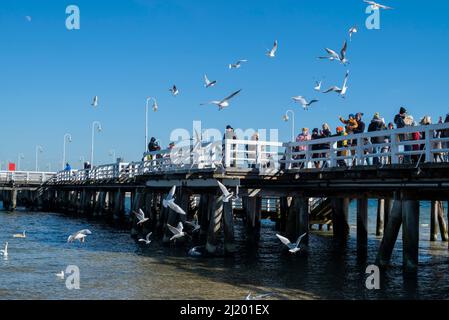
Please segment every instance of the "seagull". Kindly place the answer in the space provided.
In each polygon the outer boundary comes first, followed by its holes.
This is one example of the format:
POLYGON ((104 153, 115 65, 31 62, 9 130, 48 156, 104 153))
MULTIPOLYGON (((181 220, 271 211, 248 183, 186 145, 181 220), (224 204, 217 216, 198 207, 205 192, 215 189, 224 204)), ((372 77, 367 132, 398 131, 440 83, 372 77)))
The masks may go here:
POLYGON ((65 275, 64 271, 61 271, 61 272, 54 275, 60 279, 64 279, 65 275))
POLYGON ((194 257, 200 257, 204 254, 198 249, 201 249, 201 247, 194 247, 189 250, 188 255, 194 257))
POLYGON ((201 226, 199 225, 198 220, 196 217, 192 222, 188 221, 184 222, 194 228, 193 229, 192 232, 194 233, 200 230, 201 226))
POLYGON ((278 42, 279 41, 275 40, 273 48, 270 51, 269 49, 266 55, 271 58, 274 58, 277 50, 278 48, 278 42))
POLYGON ((172 210, 179 214, 184 215, 186 215, 186 212, 178 205, 173 201, 169 202, 168 203, 168 207, 172 210))
POLYGON ((93 99, 93 101, 91 105, 94 107, 97 107, 98 105, 98 96, 95 96, 93 99))
POLYGON ((166 208, 168 207, 170 202, 174 202, 174 197, 176 190, 176 185, 174 185, 171 189, 169 193, 165 199, 163 199, 163 207, 166 208))
POLYGON ((16 238, 26 238, 26 231, 22 231, 24 232, 21 234, 14 234, 13 237, 16 238))
POLYGON ((315 86, 314 89, 314 90, 319 92, 321 89, 322 85, 322 81, 317 81, 315 86))
POLYGON ((222 193, 224 198, 223 197, 223 202, 226 203, 235 198, 233 192, 229 192, 227 188, 219 181, 217 180, 218 185, 222 193))
POLYGON ((229 69, 237 69, 241 68, 243 62, 244 63, 248 62, 248 60, 243 59, 245 60, 240 60, 233 64, 229 64, 229 69))
POLYGON ((70 243, 74 241, 74 240, 78 240, 83 243, 85 242, 85 237, 86 239, 87 235, 91 235, 92 233, 90 230, 86 229, 79 231, 69 236, 67 242, 70 243))
POLYGON ((250 291, 247 296, 246 295, 245 300, 258 300, 263 299, 267 297, 271 296, 271 293, 258 295, 255 296, 254 297, 250 291))
POLYGON ((145 239, 141 239, 137 240, 140 242, 145 242, 146 245, 149 245, 151 243, 151 239, 150 241, 149 238, 152 234, 152 232, 151 232, 149 233, 148 233, 145 239))
POLYGON ((213 80, 215 81, 210 81, 207 76, 206 73, 204 76, 205 88, 209 88, 215 86, 217 83, 217 81, 213 80))
POLYGON ((349 62, 348 61, 346 58, 347 46, 347 41, 345 41, 339 55, 336 51, 332 50, 333 49, 325 48, 325 49, 329 55, 330 56, 324 57, 319 57, 319 59, 327 59, 333 61, 335 60, 340 62, 345 65, 349 62))
POLYGON ((0 253, 6 260, 8 256, 8 243, 7 241, 3 250, 0 250, 0 253))
POLYGON ((375 2, 373 1, 364 0, 364 2, 369 4, 373 10, 377 10, 382 9, 387 10, 391 10, 394 8, 386 6, 375 2))
POLYGON ((173 96, 177 96, 179 93, 179 91, 177 87, 175 86, 177 85, 172 85, 174 86, 170 89, 169 90, 172 94, 173 96))
POLYGON ((342 98, 344 98, 347 92, 348 88, 347 83, 349 76, 349 71, 347 71, 345 77, 343 85, 341 88, 336 86, 334 86, 323 92, 324 93, 335 92, 339 94, 342 98))
POLYGON ((352 36, 353 34, 358 32, 357 26, 354 26, 349 29, 349 33, 350 41, 352 41, 352 36))
MULTIPOLYGON (((230 98, 231 99, 240 93, 243 90, 239 90, 233 93, 229 96, 220 101, 211 101, 208 103, 207 104, 214 104, 218 106, 219 110, 220 111, 224 109, 230 105, 229 102, 230 98)), ((205 104, 201 104, 204 105, 206 105, 205 104)))
POLYGON ((139 221, 138 220, 137 225, 140 225, 148 221, 149 219, 150 218, 145 218, 145 214, 142 209, 139 209, 138 212, 134 211, 133 212, 139 221))
POLYGON ((305 234, 301 235, 296 242, 297 243, 291 243, 290 240, 278 234, 276 234, 276 235, 281 242, 289 248, 289 252, 293 254, 294 254, 300 250, 299 246, 301 241, 307 234, 306 232, 305 234))
POLYGON ((176 229, 175 227, 174 227, 169 224, 167 224, 167 226, 169 229, 173 234, 173 235, 170 239, 170 241, 175 240, 179 238, 181 238, 185 236, 186 234, 187 233, 183 232, 183 225, 180 221, 176 229))
POLYGON ((304 110, 308 110, 309 107, 314 103, 318 102, 319 100, 314 99, 309 102, 302 96, 291 97, 297 103, 301 104, 303 106, 304 110))

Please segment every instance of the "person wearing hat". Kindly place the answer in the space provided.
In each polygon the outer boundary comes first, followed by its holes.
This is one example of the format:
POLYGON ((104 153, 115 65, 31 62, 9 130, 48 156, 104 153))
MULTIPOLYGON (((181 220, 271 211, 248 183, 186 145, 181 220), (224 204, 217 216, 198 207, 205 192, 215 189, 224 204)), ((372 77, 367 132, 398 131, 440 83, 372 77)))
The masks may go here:
POLYGON ((357 128, 354 129, 354 134, 357 134, 364 133, 366 126, 362 119, 362 118, 364 115, 365 114, 360 112, 356 114, 355 118, 357 122, 357 128))
POLYGON ((346 120, 342 117, 340 116, 339 118, 342 123, 346 125, 346 131, 347 135, 355 134, 354 133, 354 131, 358 128, 358 124, 356 118, 354 114, 350 114, 348 117, 348 120, 346 120))
MULTIPOLYGON (((235 134, 234 129, 231 125, 227 125, 226 128, 226 130, 223 137, 223 147, 222 149, 224 153, 225 151, 225 141, 228 140, 236 140, 237 138, 235 134)), ((237 154, 236 151, 236 145, 232 144, 234 145, 231 145, 232 158, 234 158, 231 162, 231 167, 235 167, 236 165, 236 161, 235 159, 237 154)), ((225 161, 224 157, 223 158, 225 161)))
MULTIPOLYGON (((312 140, 318 140, 322 138, 322 136, 321 136, 318 128, 314 128, 312 132, 311 139, 312 140)), ((324 146, 321 144, 314 144, 311 146, 311 150, 314 151, 319 151, 324 149, 324 146)), ((321 153, 317 152, 318 153, 313 153, 312 156, 313 159, 316 159, 321 157, 321 153)), ((321 165, 320 161, 314 161, 315 166, 318 170, 319 169, 321 165)))
MULTIPOLYGON (((384 122, 380 116, 380 115, 377 111, 374 115, 372 120, 368 128, 368 132, 374 132, 386 130, 386 127, 384 122)), ((370 139, 372 146, 373 154, 379 154, 381 149, 382 148, 377 145, 382 144, 383 144, 385 140, 385 136, 376 136, 378 137, 373 137, 370 139)), ((379 157, 374 157, 372 158, 368 158, 368 161, 370 165, 377 165, 381 162, 379 157)))
MULTIPOLYGON (((348 134, 346 133, 344 128, 340 126, 336 128, 336 135, 334 136, 347 136, 348 134)), ((347 140, 339 140, 337 143, 337 148, 340 149, 348 146, 348 144, 347 140)), ((346 167, 346 163, 344 159, 338 159, 337 162, 338 166, 342 167, 346 167)), ((337 151, 337 157, 347 156, 347 151, 345 150, 341 151, 337 151)))
POLYGON ((395 124, 398 129, 404 128, 406 125, 404 121, 407 116, 407 110, 403 107, 401 107, 399 113, 395 116, 394 121, 395 124))

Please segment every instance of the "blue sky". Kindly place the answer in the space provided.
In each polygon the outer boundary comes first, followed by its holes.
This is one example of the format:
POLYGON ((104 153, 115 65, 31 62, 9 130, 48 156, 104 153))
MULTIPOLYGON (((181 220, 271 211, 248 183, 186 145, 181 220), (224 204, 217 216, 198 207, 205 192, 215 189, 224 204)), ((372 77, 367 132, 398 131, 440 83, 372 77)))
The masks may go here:
POLYGON ((0 161, 16 161, 19 153, 24 153, 23 169, 34 169, 35 145, 42 145, 41 169, 51 162, 53 168, 60 166, 64 133, 71 133, 74 141, 67 147, 68 160, 77 167, 80 156, 89 157, 92 120, 101 120, 104 131, 96 138, 96 159, 101 163, 112 162, 108 152, 113 149, 127 160, 140 160, 144 144, 144 109, 146 96, 156 96, 160 105, 159 113, 150 113, 150 134, 158 137, 164 146, 168 144, 170 132, 176 128, 192 129, 192 121, 201 119, 203 128, 222 128, 229 124, 237 128, 279 128, 280 139, 286 141, 290 139, 290 124, 281 120, 286 109, 295 108, 297 127, 317 127, 326 121, 336 128, 338 116, 363 111, 368 121, 378 111, 390 122, 402 104, 417 118, 429 113, 435 120, 448 112, 449 28, 449 2, 444 0, 426 2, 389 0, 380 1, 396 9, 381 12, 381 30, 365 29, 366 5, 360 0, 331 1, 323 0, 212 0, 208 1, 190 0, 76 0, 72 2, 56 0, 1 0, 0 5, 0 102, 1 120, 0 131, 0 161), (335 63, 317 60, 326 47, 340 49, 350 27, 355 24, 361 29, 349 45, 348 51, 350 76, 348 97, 344 100, 335 95, 324 95, 313 91, 314 81, 324 76, 324 87, 341 84, 347 68, 335 63), (69 31, 65 28, 65 8, 70 4, 78 5, 81 12, 81 30, 69 31), (222 98, 237 89, 244 89, 227 110, 220 112, 213 106, 200 108, 199 103, 222 98), (292 103, 291 97, 297 95, 321 99, 308 113, 292 103), (275 38, 279 41, 278 56, 272 60, 264 55, 267 48, 271 46, 275 38), (242 69, 230 71, 226 65, 242 57, 250 61, 242 69), (216 87, 206 90, 203 86, 202 77, 204 73, 220 82, 216 87), (167 90, 176 83, 182 93, 174 99, 167 90), (90 105, 94 95, 100 96, 100 107, 94 110, 90 105), (31 23, 24 16, 32 16, 31 23))

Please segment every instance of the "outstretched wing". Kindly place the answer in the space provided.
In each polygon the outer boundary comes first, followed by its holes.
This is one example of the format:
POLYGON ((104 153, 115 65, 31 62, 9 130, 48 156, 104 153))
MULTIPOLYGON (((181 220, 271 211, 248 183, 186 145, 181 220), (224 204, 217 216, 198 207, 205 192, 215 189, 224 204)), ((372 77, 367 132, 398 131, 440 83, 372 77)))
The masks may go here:
POLYGON ((87 229, 85 229, 80 231, 76 234, 90 235, 93 233, 89 230, 87 229))
POLYGON ((166 199, 167 201, 168 199, 168 201, 173 199, 176 192, 176 185, 174 185, 171 189, 166 199))
POLYGON ((276 235, 281 242, 285 245, 287 246, 291 245, 291 244, 290 240, 278 234, 276 234, 276 235))
POLYGON ((227 197, 231 194, 230 193, 226 187, 219 181, 217 181, 219 187, 224 196, 227 197))
POLYGON ((323 91, 323 93, 336 92, 341 91, 341 89, 339 87, 335 86, 332 87, 325 91, 323 91))
POLYGON ((227 101, 231 99, 240 93, 242 90, 239 90, 233 93, 229 96, 222 100, 221 102, 227 101))
POLYGON ((303 238, 308 234, 306 233, 305 233, 299 237, 296 243, 297 248, 298 247, 303 238))
POLYGON ((169 202, 168 205, 170 208, 171 209, 176 212, 183 215, 186 215, 186 212, 179 206, 175 203, 173 202, 169 202))
POLYGON ((344 60, 346 56, 347 46, 347 42, 345 39, 345 41, 342 48, 340 53, 341 55, 340 59, 343 60, 344 60))
POLYGON ((178 229, 174 227, 169 224, 167 224, 168 229, 175 235, 177 235, 181 233, 178 229))
POLYGON ((339 59, 339 55, 336 53, 337 52, 333 50, 328 48, 325 48, 325 49, 328 53, 329 54, 334 58, 339 59))
POLYGON ((146 239, 148 242, 149 240, 149 239, 152 234, 152 232, 151 232, 147 234, 146 239))

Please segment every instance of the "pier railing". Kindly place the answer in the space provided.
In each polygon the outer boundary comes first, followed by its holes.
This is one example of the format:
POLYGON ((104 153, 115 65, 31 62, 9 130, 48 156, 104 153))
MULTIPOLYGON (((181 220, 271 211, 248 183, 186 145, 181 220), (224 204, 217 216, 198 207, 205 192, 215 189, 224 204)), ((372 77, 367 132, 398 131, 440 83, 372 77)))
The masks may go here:
POLYGON ((284 157, 281 161, 287 170, 293 169, 297 170, 318 167, 325 167, 330 168, 348 166, 378 165, 408 163, 431 163, 447 161, 447 157, 442 155, 449 153, 449 138, 445 132, 449 132, 449 123, 433 125, 407 127, 402 129, 378 131, 354 135, 338 136, 301 142, 284 143, 286 149, 284 157), (420 134, 419 139, 414 141, 416 133, 420 134))
POLYGON ((0 171, 0 184, 12 184, 10 183, 19 184, 28 184, 39 185, 45 183, 56 175, 56 173, 46 172, 39 172, 17 171, 0 171))

